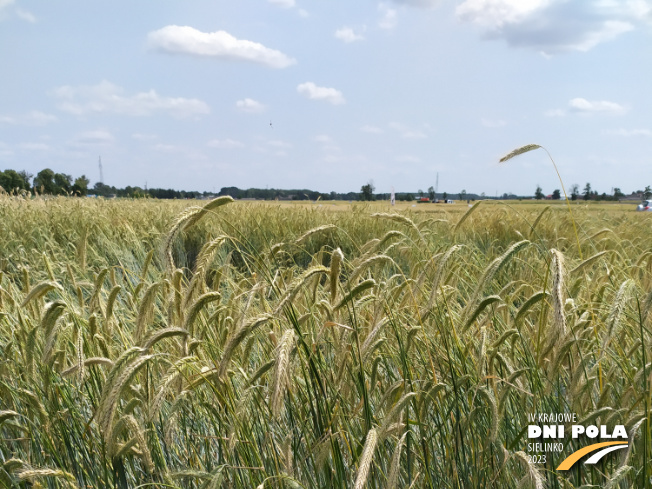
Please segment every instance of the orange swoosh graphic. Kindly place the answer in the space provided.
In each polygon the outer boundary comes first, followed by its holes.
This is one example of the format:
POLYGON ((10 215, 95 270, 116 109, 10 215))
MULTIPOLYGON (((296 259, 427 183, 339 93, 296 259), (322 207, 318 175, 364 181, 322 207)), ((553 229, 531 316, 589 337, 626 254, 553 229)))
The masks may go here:
POLYGON ((614 442, 603 442, 590 445, 578 450, 567 457, 557 468, 557 470, 569 470, 580 458, 589 453, 604 447, 615 445, 625 445, 629 442, 616 441, 614 442))

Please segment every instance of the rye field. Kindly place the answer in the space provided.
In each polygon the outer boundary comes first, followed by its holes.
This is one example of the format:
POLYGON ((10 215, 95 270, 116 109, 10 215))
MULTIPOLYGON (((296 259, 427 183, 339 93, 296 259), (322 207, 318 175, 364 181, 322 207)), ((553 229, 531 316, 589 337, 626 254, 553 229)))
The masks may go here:
POLYGON ((11 488, 510 488, 648 488, 652 486, 651 390, 652 374, 652 215, 634 212, 634 205, 572 203, 572 218, 565 204, 489 202, 390 208, 388 204, 283 204, 249 202, 124 200, 0 197, 0 486, 11 488), (588 442, 568 439, 563 451, 534 461, 527 449, 528 413, 574 413, 583 424, 625 426, 630 444, 594 465, 579 464, 567 472, 555 470, 562 459, 588 442))

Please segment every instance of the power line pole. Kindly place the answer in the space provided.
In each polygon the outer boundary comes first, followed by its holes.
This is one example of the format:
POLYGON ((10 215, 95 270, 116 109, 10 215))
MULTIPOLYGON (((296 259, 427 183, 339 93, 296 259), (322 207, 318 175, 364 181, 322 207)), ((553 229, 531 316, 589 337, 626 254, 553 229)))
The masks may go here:
POLYGON ((103 176, 103 171, 101 159, 101 155, 99 158, 99 166, 100 182, 103 186, 104 183, 103 176))

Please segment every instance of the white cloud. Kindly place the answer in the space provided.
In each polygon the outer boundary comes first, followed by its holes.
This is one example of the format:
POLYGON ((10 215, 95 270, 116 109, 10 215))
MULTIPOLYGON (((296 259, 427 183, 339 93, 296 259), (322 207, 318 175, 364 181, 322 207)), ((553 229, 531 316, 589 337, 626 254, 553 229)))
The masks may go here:
POLYGON ((96 130, 94 131, 86 131, 78 134, 74 137, 73 141, 73 145, 78 146, 88 146, 92 145, 99 146, 104 146, 109 145, 113 143, 115 139, 113 135, 109 131, 103 130, 96 130))
POLYGON ((134 133, 133 135, 132 133, 132 138, 141 141, 152 141, 158 139, 158 135, 154 134, 138 133, 134 133))
POLYGON ((312 82, 308 82, 297 85, 297 92, 313 100, 323 100, 335 105, 345 104, 345 99, 340 91, 333 88, 323 87, 318 86, 312 82))
POLYGON ((268 143, 267 144, 275 148, 286 149, 292 148, 292 144, 285 141, 279 140, 270 140, 266 142, 268 143))
POLYGON ((334 34, 334 37, 347 43, 351 43, 357 41, 365 39, 361 34, 356 34, 352 28, 348 27, 344 27, 337 30, 334 34))
POLYGON ((437 6, 441 3, 441 0, 392 0, 397 4, 420 8, 433 8, 437 6))
POLYGON ((320 143, 327 144, 333 144, 333 140, 330 136, 323 134, 320 135, 318 135, 313 138, 313 141, 320 143))
POLYGON ((594 113, 610 113, 614 114, 623 112, 627 109, 619 104, 608 101, 589 101, 583 98, 574 98, 569 101, 569 109, 574 112, 587 114, 594 113))
POLYGON ((299 9, 298 12, 300 17, 305 18, 309 17, 311 15, 304 9, 299 9))
POLYGON ((378 26, 383 29, 390 30, 395 29, 397 22, 397 11, 391 8, 385 3, 379 4, 378 9, 381 14, 381 18, 378 22, 378 26))
POLYGON ((15 0, 0 0, 0 20, 3 20, 6 16, 4 12, 6 8, 13 4, 15 0))
POLYGON ((103 81, 93 86, 63 86, 56 89, 52 93, 60 100, 59 109, 77 115, 84 115, 94 113, 112 113, 130 116, 148 116, 162 113, 181 118, 209 114, 210 110, 206 103, 198 99, 163 97, 154 90, 138 93, 134 95, 124 95, 124 89, 107 81, 103 81))
POLYGON ((652 137, 652 130, 646 129, 635 129, 629 130, 621 128, 622 129, 610 130, 603 132, 608 135, 613 135, 627 137, 636 137, 640 136, 647 137, 652 137))
POLYGON ((340 148, 332 137, 326 134, 321 134, 312 138, 313 141, 321 145, 321 150, 325 152, 336 152, 340 151, 340 148))
POLYGON ((488 119, 482 118, 481 123, 484 127, 491 128, 496 128, 503 127, 507 125, 507 122, 503 120, 497 119, 488 119))
POLYGON ((508 24, 513 24, 524 21, 530 14, 542 9, 552 2, 549 0, 467 0, 457 7, 456 12, 457 16, 462 20, 475 23, 484 27, 496 29, 508 24))
POLYGON ((241 40, 224 31, 219 31, 206 33, 188 26, 181 26, 171 25, 148 33, 148 40, 151 47, 167 53, 178 54, 186 54, 224 59, 243 60, 261 64, 273 68, 285 68, 297 62, 278 50, 271 49, 259 43, 247 40, 241 40))
POLYGON ((251 113, 259 113, 264 111, 266 107, 265 105, 257 101, 250 98, 246 98, 236 102, 236 107, 240 110, 244 112, 251 113))
POLYGON ((405 139, 423 139, 428 137, 424 132, 420 130, 416 130, 408 127, 403 124, 395 122, 389 123, 389 127, 399 132, 400 136, 405 139))
POLYGON ((46 151, 50 150, 50 146, 46 144, 42 143, 20 143, 19 148, 24 150, 31 151, 46 151))
POLYGON ((547 117, 564 117, 566 114, 564 110, 562 109, 552 109, 545 111, 544 114, 547 117))
POLYGON ((290 8, 295 6, 295 0, 268 0, 268 2, 279 7, 286 8, 290 8))
POLYGON ((18 17, 30 23, 35 23, 37 20, 35 16, 30 12, 25 10, 20 9, 16 9, 16 13, 18 17))
POLYGON ((511 46, 531 48, 546 54, 574 51, 586 52, 599 44, 613 39, 625 32, 635 29, 637 25, 649 21, 652 4, 649 0, 634 0, 620 1, 606 0, 589 2, 558 0, 466 0, 455 9, 459 19, 478 25, 487 39, 503 39, 511 46))
POLYGON ((359 129, 363 132, 371 134, 380 134, 384 132, 381 128, 375 126, 369 125, 364 125, 359 129))
POLYGON ((0 115, 0 123, 15 125, 42 126, 54 122, 58 120, 56 116, 38 111, 29 111, 31 112, 16 116, 0 115))
MULTIPOLYGON (((1 21, 10 16, 10 11, 9 7, 15 4, 15 0, 0 0, 0 21, 1 21)), ((31 12, 18 8, 14 8, 13 12, 17 17, 23 20, 31 23, 35 23, 37 19, 31 12)))
POLYGON ((230 139, 218 140, 220 139, 213 139, 207 143, 207 146, 214 148, 223 149, 228 149, 243 148, 245 145, 241 142, 236 140, 230 139))
POLYGON ((168 153, 172 153, 184 151, 184 148, 180 146, 176 145, 160 143, 155 145, 151 148, 157 151, 168 153))

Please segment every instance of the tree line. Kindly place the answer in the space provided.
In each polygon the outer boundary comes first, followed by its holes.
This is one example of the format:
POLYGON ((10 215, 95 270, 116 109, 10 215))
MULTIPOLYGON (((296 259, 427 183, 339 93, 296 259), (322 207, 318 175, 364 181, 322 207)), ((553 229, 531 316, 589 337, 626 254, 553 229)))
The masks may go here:
POLYGON ((74 179, 70 174, 57 173, 47 167, 35 176, 25 171, 18 171, 11 169, 0 171, 0 186, 6 193, 22 193, 29 192, 41 195, 58 195, 81 196, 93 195, 105 197, 128 197, 132 198, 149 197, 164 199, 175 199, 198 198, 210 194, 206 192, 190 191, 180 191, 172 189, 153 188, 147 189, 129 186, 122 188, 117 188, 97 181, 93 187, 89 187, 91 181, 84 175, 74 179))
MULTIPOLYGON (((588 181, 580 194, 580 188, 578 184, 573 184, 569 189, 570 194, 569 196, 570 200, 575 201, 581 197, 584 200, 613 201, 617 201, 626 196, 621 190, 620 188, 613 188, 611 195, 604 192, 600 194, 596 191, 592 189, 591 185, 588 181)), ((649 185, 643 190, 636 190, 632 195, 640 196, 644 199, 649 199, 652 195, 652 189, 649 185)), ((546 198, 541 187, 537 184, 534 197, 538 200, 546 198)), ((548 197, 554 200, 558 200, 562 198, 561 193, 559 189, 555 189, 552 194, 548 197)))
MULTIPOLYGON (((216 195, 211 192, 204 192, 157 188, 142 188, 137 186, 120 188, 97 182, 90 188, 90 181, 84 174, 76 178, 64 173, 57 173, 46 167, 35 176, 24 170, 20 171, 9 169, 0 172, 0 186, 6 193, 32 193, 36 194, 82 196, 93 195, 105 197, 151 198, 166 199, 189 199, 206 198, 216 195)), ((324 193, 307 189, 261 189, 257 188, 241 189, 237 187, 222 187, 217 196, 228 195, 236 199, 277 200, 344 200, 348 201, 359 200, 390 200, 390 193, 375 193, 375 188, 371 180, 357 192, 340 193, 336 192, 324 193)), ((569 199, 574 200, 581 198, 585 200, 619 200, 626 195, 618 188, 614 188, 612 194, 598 194, 588 182, 581 193, 579 185, 575 184, 569 188, 569 199)), ((432 186, 425 192, 418 190, 416 198, 428 197, 431 202, 436 198, 449 199, 449 194, 445 192, 436 194, 432 186)), ((457 194, 450 194, 450 197, 465 200, 486 199, 485 194, 477 195, 462 190, 457 194)), ((415 194, 407 192, 394 194, 397 201, 414 201, 415 194)), ((647 200, 652 197, 652 187, 648 186, 643 190, 639 190, 633 193, 647 200)), ((541 187, 537 186, 534 196, 537 200, 546 198, 541 187)), ((556 199, 562 198, 560 190, 556 188, 549 198, 556 199)), ((510 194, 502 194, 501 199, 525 198, 510 194)))

